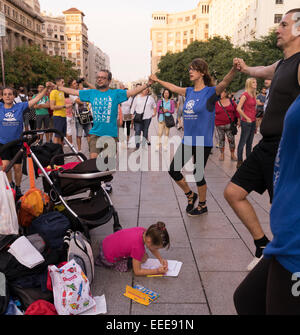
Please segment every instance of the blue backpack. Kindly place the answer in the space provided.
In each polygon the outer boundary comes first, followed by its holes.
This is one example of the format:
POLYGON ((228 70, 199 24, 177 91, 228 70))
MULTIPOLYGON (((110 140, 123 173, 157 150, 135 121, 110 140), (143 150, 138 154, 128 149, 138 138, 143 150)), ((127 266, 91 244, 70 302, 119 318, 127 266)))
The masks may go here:
POLYGON ((67 231, 71 228, 71 224, 68 218, 62 214, 56 211, 42 215, 33 221, 29 229, 29 235, 35 234, 39 234, 43 238, 47 245, 51 249, 59 249, 63 247, 64 239, 67 231))

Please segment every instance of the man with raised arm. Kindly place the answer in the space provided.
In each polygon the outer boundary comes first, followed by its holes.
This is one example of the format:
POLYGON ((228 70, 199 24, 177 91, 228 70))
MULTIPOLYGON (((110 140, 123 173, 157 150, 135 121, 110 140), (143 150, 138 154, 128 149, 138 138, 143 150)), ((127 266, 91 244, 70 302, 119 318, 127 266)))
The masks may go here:
POLYGON ((269 66, 248 67, 242 59, 238 59, 239 65, 238 67, 241 72, 253 77, 267 79, 272 81, 269 94, 269 99, 261 126, 260 130, 263 138, 255 148, 250 156, 238 170, 225 190, 224 196, 239 218, 242 221, 253 237, 256 248, 255 259, 248 265, 248 270, 251 271, 263 257, 263 252, 269 241, 264 232, 254 209, 246 197, 253 191, 263 194, 267 189, 272 203, 273 195, 273 183, 274 165, 282 134, 285 115, 291 105, 300 93, 300 7, 289 11, 285 14, 276 31, 277 37, 277 46, 283 50, 284 58, 269 66))
POLYGON ((112 78, 111 72, 107 70, 101 70, 97 75, 96 79, 97 89, 81 90, 75 90, 61 86, 57 86, 59 90, 68 94, 78 96, 82 102, 87 102, 91 103, 93 112, 93 127, 90 132, 91 137, 89 143, 90 155, 91 159, 97 158, 103 148, 97 148, 97 142, 100 137, 109 137, 114 138, 116 142, 118 138, 118 128, 117 124, 118 110, 118 105, 128 100, 128 98, 137 95, 153 83, 149 80, 149 84, 145 84, 135 89, 129 91, 116 89, 110 89, 110 85, 112 78))

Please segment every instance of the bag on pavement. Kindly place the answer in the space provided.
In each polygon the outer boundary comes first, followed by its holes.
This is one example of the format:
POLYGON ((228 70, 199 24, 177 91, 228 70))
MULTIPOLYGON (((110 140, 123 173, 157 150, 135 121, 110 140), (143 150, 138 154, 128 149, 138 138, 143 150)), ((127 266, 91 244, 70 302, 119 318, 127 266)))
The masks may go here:
POLYGON ((0 272, 0 315, 6 314, 5 313, 9 303, 8 282, 7 284, 5 273, 0 272))
POLYGON ((70 239, 69 242, 68 257, 68 261, 75 260, 80 266, 87 277, 88 277, 90 284, 92 284, 94 277, 94 259, 92 249, 90 244, 84 235, 80 232, 70 232, 68 236, 64 238, 66 243, 66 239, 70 239))
MULTIPOLYGON (((6 175, 7 174, 0 170, 0 235, 17 235, 19 232, 19 227, 18 220, 15 203, 14 196, 9 183, 8 179, 6 175)), ((0 164, 1 166, 1 161, 0 164)))
POLYGON ((71 224, 68 218, 62 214, 56 211, 42 215, 33 221, 29 229, 29 234, 33 235, 34 234, 38 234, 42 237, 46 244, 50 249, 59 249, 63 247, 64 239, 66 232, 71 228, 71 224))
POLYGON ((52 283, 54 300, 54 304, 57 312, 60 315, 77 315, 86 311, 94 307, 96 303, 91 294, 89 281, 79 265, 73 260, 62 267, 58 269, 56 266, 49 266, 49 271, 52 283))

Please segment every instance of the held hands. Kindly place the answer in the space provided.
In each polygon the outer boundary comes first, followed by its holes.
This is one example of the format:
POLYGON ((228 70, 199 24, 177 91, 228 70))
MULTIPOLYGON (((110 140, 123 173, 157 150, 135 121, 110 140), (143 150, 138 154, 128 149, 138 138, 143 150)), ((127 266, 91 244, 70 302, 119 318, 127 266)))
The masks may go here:
POLYGON ((151 74, 149 78, 149 83, 151 80, 152 84, 153 84, 153 83, 158 81, 158 79, 156 75, 157 74, 151 74))
POLYGON ((243 59, 239 58, 234 58, 233 63, 233 65, 236 70, 240 72, 245 72, 245 71, 247 67, 247 66, 243 59))

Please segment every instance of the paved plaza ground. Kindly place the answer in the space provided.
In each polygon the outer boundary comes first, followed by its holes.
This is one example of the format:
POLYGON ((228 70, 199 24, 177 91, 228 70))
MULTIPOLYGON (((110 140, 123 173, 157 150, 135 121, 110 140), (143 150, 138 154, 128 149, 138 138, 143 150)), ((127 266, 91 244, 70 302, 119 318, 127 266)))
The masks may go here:
MULTIPOLYGON (((252 238, 223 197, 223 191, 236 169, 236 163, 230 160, 230 154, 227 147, 225 162, 219 162, 219 151, 215 147, 210 157, 205 173, 208 186, 208 193, 207 202, 209 213, 197 218, 191 218, 187 216, 185 209, 187 202, 184 194, 170 177, 166 171, 158 172, 116 172, 113 182, 113 193, 111 197, 119 216, 121 225, 125 228, 141 226, 146 228, 158 221, 165 222, 171 238, 171 248, 161 252, 166 259, 182 261, 183 265, 178 278, 138 278, 131 273, 119 273, 96 266, 95 280, 92 286, 92 292, 94 296, 105 294, 108 315, 236 315, 233 303, 233 293, 237 287, 247 274, 246 268, 254 256, 255 249, 252 238), (128 285, 140 284, 159 293, 159 300, 147 307, 138 304, 123 296, 128 285)), ((255 209, 257 214, 268 237, 272 237, 269 226, 269 214, 270 206, 267 193, 262 196, 255 193, 248 197, 255 209)), ((112 222, 96 229, 91 232, 92 242, 95 258, 97 255, 100 241, 112 232, 112 222)), ((153 120, 150 129, 150 135, 157 135, 157 121, 153 120)), ((163 166, 168 160, 167 153, 159 152, 163 166)), ((24 178, 22 185, 22 192, 26 191, 28 187, 28 178, 24 178)), ((182 133, 173 128, 170 135, 182 135, 182 133)), ((255 144, 259 141, 261 135, 256 135, 255 144)), ((193 182, 190 187, 196 192, 196 186, 193 182)), ((85 143, 83 151, 87 154, 87 147, 85 143)), ((128 153, 134 152, 129 149, 128 153)))

